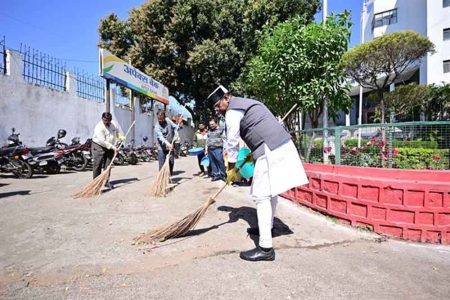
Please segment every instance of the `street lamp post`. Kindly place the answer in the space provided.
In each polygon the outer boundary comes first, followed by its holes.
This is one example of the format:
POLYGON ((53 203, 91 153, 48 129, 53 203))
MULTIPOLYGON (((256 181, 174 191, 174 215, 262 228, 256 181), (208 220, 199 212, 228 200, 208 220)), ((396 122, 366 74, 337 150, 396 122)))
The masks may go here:
MULTIPOLYGON (((328 129, 327 131, 328 125, 328 99, 325 95, 323 102, 323 148, 328 147, 328 129)), ((328 2, 327 0, 323 0, 323 22, 325 25, 327 18, 328 2)), ((329 157, 328 152, 324 151, 323 152, 323 163, 328 165, 329 161, 329 157)))
MULTIPOLYGON (((365 24, 366 20, 365 19, 367 12, 367 5, 374 1, 372 0, 363 0, 363 6, 362 8, 360 21, 361 25, 361 42, 360 44, 364 43, 365 37, 365 24)), ((359 92, 359 112, 358 123, 359 127, 358 132, 358 148, 361 147, 361 134, 362 116, 363 96, 363 89, 360 83, 359 92)))

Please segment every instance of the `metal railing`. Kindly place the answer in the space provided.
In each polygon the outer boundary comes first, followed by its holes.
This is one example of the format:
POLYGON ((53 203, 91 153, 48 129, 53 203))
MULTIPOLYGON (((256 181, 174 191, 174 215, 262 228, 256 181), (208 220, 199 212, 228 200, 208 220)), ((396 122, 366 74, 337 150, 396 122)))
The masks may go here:
POLYGON ((105 84, 105 80, 100 77, 94 77, 87 74, 76 71, 77 89, 77 95, 82 98, 93 100, 99 103, 104 102, 105 84))
POLYGON ((1 40, 0 38, 0 74, 5 74, 6 72, 6 47, 5 36, 3 36, 1 40))
POLYGON ((62 60, 54 58, 28 46, 21 44, 20 48, 20 52, 23 56, 23 78, 27 81, 39 85, 62 91, 66 90, 65 89, 66 64, 62 60))
POLYGON ((324 159, 332 164, 384 168, 421 169, 450 170, 450 121, 435 121, 431 122, 417 122, 374 124, 369 124, 358 126, 336 127, 328 128, 328 138, 324 148, 323 129, 310 129, 291 132, 299 152, 305 162, 316 163, 324 163, 324 159))

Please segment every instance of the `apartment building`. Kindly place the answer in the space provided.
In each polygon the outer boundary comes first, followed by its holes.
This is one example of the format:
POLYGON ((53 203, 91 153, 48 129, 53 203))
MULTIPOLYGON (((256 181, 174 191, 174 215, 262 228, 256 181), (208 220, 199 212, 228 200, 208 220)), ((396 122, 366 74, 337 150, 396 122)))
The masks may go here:
POLYGON ((369 41, 384 34, 407 30, 413 30, 429 38, 434 44, 436 48, 436 53, 432 55, 427 55, 418 68, 418 79, 420 84, 430 84, 434 83, 439 84, 443 82, 450 83, 450 0, 374 0, 368 5, 367 10, 362 17, 365 21, 363 25, 365 30, 365 41, 369 41))

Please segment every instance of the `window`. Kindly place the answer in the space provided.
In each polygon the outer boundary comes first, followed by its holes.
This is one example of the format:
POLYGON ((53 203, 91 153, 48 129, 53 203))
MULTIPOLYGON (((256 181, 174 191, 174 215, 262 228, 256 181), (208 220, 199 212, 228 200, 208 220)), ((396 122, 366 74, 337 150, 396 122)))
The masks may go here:
POLYGON ((386 11, 379 13, 375 14, 374 17, 372 27, 374 28, 383 26, 397 23, 398 22, 397 17, 397 9, 393 9, 393 10, 386 11))
POLYGON ((443 30, 443 39, 444 41, 449 40, 450 40, 450 28, 447 28, 443 30))
POLYGON ((443 7, 445 8, 446 7, 450 7, 450 0, 443 0, 443 7))
POLYGON ((445 60, 447 61, 443 61, 444 74, 445 73, 450 73, 450 60, 445 60))

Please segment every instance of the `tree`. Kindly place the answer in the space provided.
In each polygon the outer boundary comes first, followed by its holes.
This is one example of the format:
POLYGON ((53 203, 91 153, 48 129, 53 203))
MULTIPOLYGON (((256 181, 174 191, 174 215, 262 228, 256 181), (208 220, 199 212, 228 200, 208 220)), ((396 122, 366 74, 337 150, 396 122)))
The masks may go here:
POLYGON ((391 92, 384 92, 384 103, 387 110, 391 115, 406 120, 414 119, 415 112, 419 111, 421 115, 424 115, 429 103, 432 99, 432 92, 429 86, 424 85, 420 85, 416 83, 410 83, 412 84, 398 86, 395 91, 391 92))
POLYGON ((403 31, 390 34, 386 34, 351 49, 345 54, 342 61, 342 65, 347 75, 361 86, 376 91, 379 101, 380 99, 381 122, 385 121, 385 109, 383 93, 391 84, 396 82, 403 73, 417 64, 426 54, 434 52, 434 45, 427 37, 423 37, 419 33, 412 31, 403 31))
POLYGON ((429 120, 450 120, 450 84, 437 85, 433 84, 433 85, 429 86, 431 90, 431 100, 428 104, 426 111, 427 116, 429 120))
POLYGON ((335 16, 330 16, 326 23, 311 23, 305 26, 303 20, 296 18, 278 25, 274 28, 266 30, 263 41, 256 54, 247 66, 246 75, 241 78, 241 86, 246 92, 265 102, 268 107, 276 114, 283 115, 296 103, 301 110, 309 114, 313 128, 318 127, 319 118, 323 110, 323 101, 326 96, 329 100, 330 113, 334 115, 339 109, 347 110, 351 103, 343 72, 340 66, 340 61, 347 48, 351 25, 348 21, 348 12, 335 16))
POLYGON ((251 58, 256 50, 261 32, 264 26, 269 27, 295 16, 307 23, 312 20, 320 4, 319 0, 259 0, 255 1, 245 0, 236 1, 218 0, 152 0, 131 11, 128 19, 120 22, 115 15, 108 16, 101 21, 99 46, 107 49, 126 60, 130 60, 133 65, 167 86, 172 93, 184 103, 196 99, 198 109, 206 111, 204 100, 219 82, 228 86, 238 78, 246 61, 251 58))

